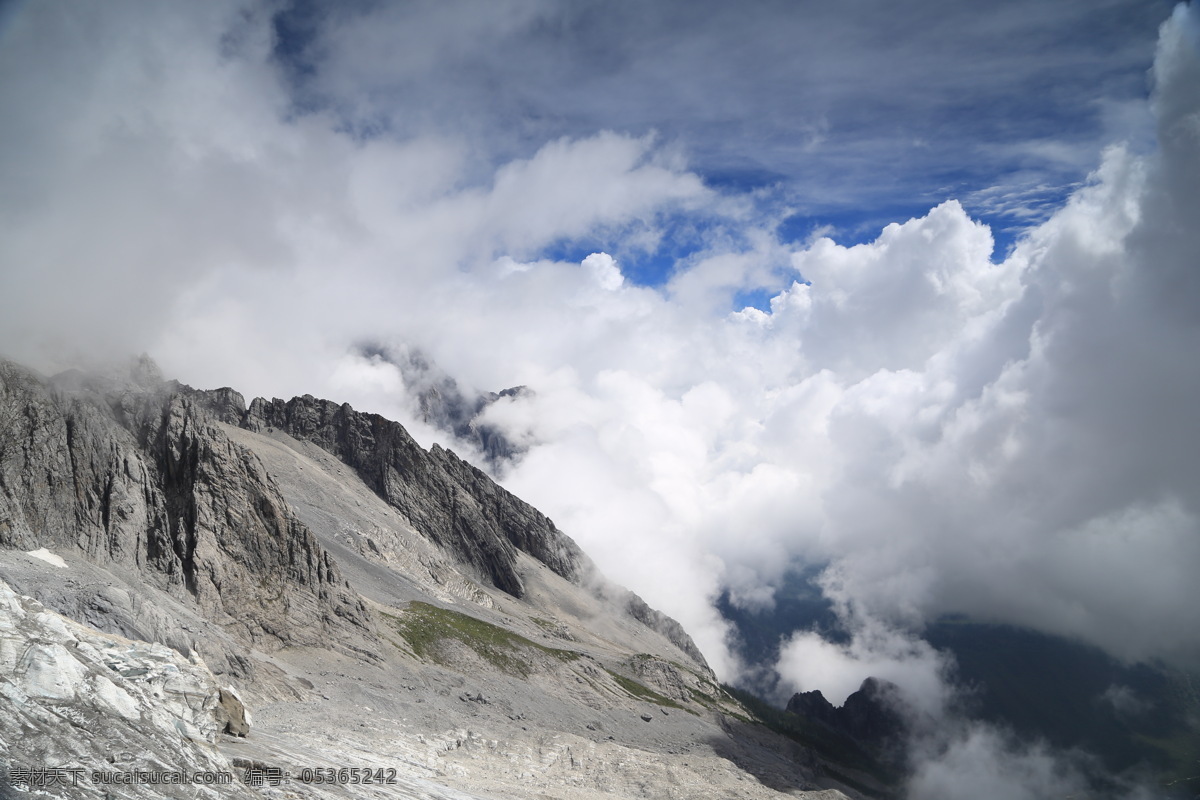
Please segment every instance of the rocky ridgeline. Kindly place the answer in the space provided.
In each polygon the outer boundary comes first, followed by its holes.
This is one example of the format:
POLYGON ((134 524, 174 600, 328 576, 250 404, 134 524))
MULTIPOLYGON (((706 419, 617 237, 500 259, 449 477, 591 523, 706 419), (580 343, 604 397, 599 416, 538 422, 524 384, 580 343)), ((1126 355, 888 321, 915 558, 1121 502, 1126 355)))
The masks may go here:
MULTIPOLYGON (((454 554, 495 587, 521 598, 525 588, 516 566, 516 551, 524 551, 572 583, 592 585, 636 620, 666 637, 700 665, 708 666, 694 642, 677 621, 647 605, 637 594, 605 582, 589 558, 541 512, 495 483, 487 474, 435 443, 429 451, 423 450, 401 425, 379 415, 356 412, 351 406, 305 396, 288 401, 255 399, 241 416, 241 426, 257 431, 274 428, 317 445, 354 469, 366 484, 421 531, 454 554)), ((236 409, 236 400, 224 389, 215 392, 214 407, 236 409)))
POLYGON ((525 588, 516 566, 517 549, 524 550, 567 579, 577 580, 583 559, 581 551, 542 514, 492 482, 486 475, 437 445, 427 452, 401 426, 378 415, 358 412, 347 404, 338 404, 306 395, 289 401, 254 399, 238 423, 251 430, 277 429, 297 439, 312 442, 354 469, 366 484, 398 511, 416 528, 475 569, 489 584, 520 598, 525 588))
POLYGON ((255 398, 247 407, 241 395, 229 388, 207 391, 188 390, 192 396, 224 422, 258 432, 278 430, 300 440, 313 443, 352 468, 372 490, 406 517, 412 526, 448 550, 486 582, 518 598, 524 596, 525 588, 517 567, 517 551, 525 552, 576 585, 592 584, 641 623, 665 636, 700 665, 706 662, 690 637, 675 620, 651 608, 634 593, 604 583, 589 558, 540 511, 495 483, 487 474, 436 444, 426 452, 401 425, 376 414, 358 412, 348 404, 339 404, 307 395, 289 400, 255 398))
POLYGON ((62 552, 81 551, 91 563, 141 577, 178 598, 191 603, 246 645, 268 650, 291 644, 349 647, 355 636, 370 635, 371 623, 366 608, 341 577, 337 566, 291 510, 254 454, 231 442, 207 412, 175 384, 164 382, 150 363, 141 361, 130 380, 93 379, 72 372, 50 382, 9 362, 0 367, 0 547, 28 550, 46 547, 62 552))
MULTIPOLYGON (((228 438, 218 421, 257 432, 279 431, 322 448, 354 470, 369 488, 484 582, 520 599, 526 591, 516 560, 523 551, 572 583, 592 587, 635 619, 666 637, 703 666, 703 657, 683 628, 630 592, 605 582, 578 546, 539 511, 498 485, 485 473, 438 445, 424 451, 399 423, 308 395, 287 401, 256 399, 247 406, 241 394, 229 388, 200 391, 163 378, 151 361, 142 358, 128 375, 105 377, 71 371, 47 380, 11 362, 0 367, 0 547, 28 550, 43 547, 81 550, 92 563, 145 575, 172 595, 197 604, 203 617, 217 621, 246 645, 269 649, 290 644, 321 644, 359 651, 374 629, 368 612, 342 578, 336 563, 295 515, 256 456, 228 438)), ((129 626, 97 619, 101 629, 130 632, 129 626)))
POLYGON ((902 740, 906 729, 905 716, 901 712, 903 702, 897 686, 891 682, 870 677, 863 681, 859 690, 849 695, 842 706, 835 707, 817 690, 794 694, 786 706, 787 711, 816 722, 838 733, 850 737, 876 754, 889 755, 902 740))

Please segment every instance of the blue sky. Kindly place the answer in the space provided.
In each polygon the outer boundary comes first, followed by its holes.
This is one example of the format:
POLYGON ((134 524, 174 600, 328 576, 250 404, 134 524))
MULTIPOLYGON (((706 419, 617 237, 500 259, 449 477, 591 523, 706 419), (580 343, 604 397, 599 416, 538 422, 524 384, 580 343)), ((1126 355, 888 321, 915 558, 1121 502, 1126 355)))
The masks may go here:
MULTIPOLYGON (((296 113, 332 113, 359 136, 384 137, 428 133, 469 137, 484 180, 492 164, 532 154, 547 141, 611 130, 635 136, 655 135, 661 146, 674 148, 706 185, 727 194, 756 193, 759 211, 789 220, 780 230, 794 242, 826 229, 842 242, 870 241, 887 222, 918 216, 946 199, 959 199, 969 212, 992 226, 1001 258, 1022 229, 1042 220, 1098 165, 1102 148, 1119 140, 1144 149, 1150 137, 1144 101, 1157 28, 1172 6, 1163 0, 981 4, 867 1, 834 5, 797 2, 697 2, 463 3, 449 11, 430 4, 325 3, 301 0, 273 15, 274 58, 288 80, 296 113)), ((630 259, 629 278, 651 285, 664 283, 678 256, 692 251, 686 242, 666 241, 660 251, 630 259)), ((551 257, 619 244, 594 240, 557 244, 539 255, 551 257)))

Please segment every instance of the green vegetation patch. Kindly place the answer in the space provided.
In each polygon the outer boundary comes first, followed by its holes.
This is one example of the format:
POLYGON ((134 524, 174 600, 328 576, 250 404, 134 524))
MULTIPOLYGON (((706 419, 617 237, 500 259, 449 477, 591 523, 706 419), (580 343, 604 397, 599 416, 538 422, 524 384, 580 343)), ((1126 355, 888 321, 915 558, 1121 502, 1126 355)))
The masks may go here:
POLYGON ((549 656, 563 662, 569 662, 580 658, 579 652, 547 647, 503 628, 468 615, 414 600, 401 616, 385 614, 389 622, 404 639, 417 657, 450 666, 441 643, 452 640, 462 643, 492 665, 509 674, 527 677, 533 669, 534 660, 531 656, 549 656))
POLYGON ((675 701, 653 690, 639 682, 607 669, 608 674, 628 693, 635 698, 642 699, 663 706, 690 711, 675 701))
MULTIPOLYGON (((690 689, 693 700, 700 705, 710 710, 732 718, 746 724, 755 724, 756 720, 750 718, 727 706, 713 700, 713 698, 695 689, 690 689)), ((722 699, 728 700, 731 704, 737 702, 727 695, 721 690, 722 699)))
POLYGON ((1166 762, 1159 780, 1162 786, 1179 791, 1186 790, 1194 792, 1196 797, 1200 797, 1200 741, 1200 731, 1191 730, 1187 731, 1175 731, 1174 735, 1155 737, 1142 734, 1135 734, 1136 741, 1158 749, 1166 762))

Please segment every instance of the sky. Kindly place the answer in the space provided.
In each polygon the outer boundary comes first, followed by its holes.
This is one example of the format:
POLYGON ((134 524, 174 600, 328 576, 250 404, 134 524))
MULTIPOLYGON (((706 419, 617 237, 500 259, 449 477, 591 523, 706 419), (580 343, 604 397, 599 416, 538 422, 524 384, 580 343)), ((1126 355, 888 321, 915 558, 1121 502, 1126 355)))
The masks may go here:
MULTIPOLYGON (((1025 626, 1091 643, 1122 659, 1200 663, 1200 425, 1200 270, 1200 26, 1195 9, 1163 2, 742 2, 249 2, 76 4, 34 1, 0 4, 0 352, 47 372, 147 351, 169 375, 200 387, 233 386, 248 396, 320 395, 403 421, 425 445, 446 437, 421 425, 399 369, 362 345, 419 351, 468 390, 533 389, 490 406, 487 419, 528 450, 500 479, 575 538, 607 574, 682 621, 723 679, 744 675, 713 602, 725 591, 744 608, 767 608, 788 569, 812 565, 852 639, 838 645, 803 632, 787 642, 774 672, 784 690, 820 688, 837 703, 870 673, 897 681, 924 712, 944 719, 954 691, 951 665, 919 639, 921 624, 948 612, 1025 626)), ((1043 769, 1058 756, 1014 745, 993 729, 956 727, 919 773, 924 797, 951 796, 962 775, 1027 776, 1007 797, 1026 797, 1074 773, 1043 769)))

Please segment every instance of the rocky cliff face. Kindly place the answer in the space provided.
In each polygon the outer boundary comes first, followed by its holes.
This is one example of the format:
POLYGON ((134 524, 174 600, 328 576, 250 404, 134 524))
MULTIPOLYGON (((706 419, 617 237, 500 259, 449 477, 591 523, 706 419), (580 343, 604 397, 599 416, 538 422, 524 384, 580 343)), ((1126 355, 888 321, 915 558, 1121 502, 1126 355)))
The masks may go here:
POLYGON ((516 566, 517 550, 526 552, 562 576, 577 583, 590 567, 580 548, 539 511, 497 485, 492 479, 454 454, 436 445, 427 453, 401 425, 374 414, 360 413, 347 404, 339 404, 307 395, 289 400, 255 398, 247 409, 230 389, 191 393, 222 420, 255 431, 279 430, 299 440, 312 442, 355 470, 365 483, 401 513, 416 528, 469 564, 490 584, 519 598, 525 590, 516 566))
POLYGON ((67 375, 53 383, 10 363, 0 366, 0 547, 30 550, 46 546, 61 552, 80 551, 92 563, 144 576, 174 596, 186 599, 241 639, 260 647, 345 641, 347 627, 367 634, 371 624, 365 608, 341 578, 336 564, 290 510, 255 456, 232 442, 193 400, 143 362, 126 381, 67 375))
POLYGON ((795 694, 787 703, 787 711, 821 723, 875 750, 885 747, 901 737, 905 730, 905 719, 899 712, 898 687, 889 682, 869 677, 862 684, 859 690, 850 695, 842 706, 834 707, 819 690, 795 694))
POLYGON ((192 394, 225 421, 254 431, 279 430, 299 440, 312 442, 355 470, 361 479, 416 528, 472 567, 481 579, 518 598, 526 591, 517 564, 517 552, 524 552, 572 583, 592 585, 635 619, 666 637, 700 665, 707 664, 688 633, 673 619, 651 608, 637 595, 606 583, 587 556, 541 512, 495 483, 487 474, 436 444, 428 451, 423 450, 401 425, 374 414, 359 413, 347 404, 338 404, 307 395, 289 400, 255 398, 246 410, 238 393, 223 389, 192 394))
POLYGON ((402 514, 417 529, 459 557, 493 585, 519 598, 525 589, 515 567, 516 548, 496 522, 486 517, 476 498, 447 474, 441 463, 417 444, 403 427, 380 416, 356 412, 347 404, 340 405, 306 395, 288 401, 255 399, 242 423, 252 430, 277 429, 299 439, 312 442, 350 466, 375 491, 402 514))

